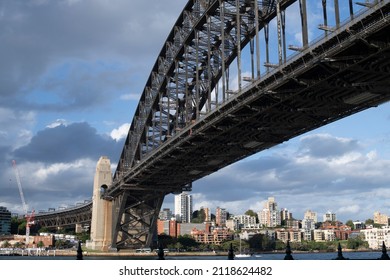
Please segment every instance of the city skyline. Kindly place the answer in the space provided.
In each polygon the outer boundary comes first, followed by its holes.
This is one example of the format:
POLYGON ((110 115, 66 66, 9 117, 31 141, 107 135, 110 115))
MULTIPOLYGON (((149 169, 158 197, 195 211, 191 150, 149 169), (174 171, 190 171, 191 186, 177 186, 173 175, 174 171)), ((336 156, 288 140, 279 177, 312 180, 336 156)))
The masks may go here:
MULTIPOLYGON (((26 200, 29 210, 46 210, 50 208, 67 207, 91 198, 96 164, 100 156, 108 156, 115 170, 131 120, 147 78, 161 48, 186 1, 172 0, 168 4, 162 1, 118 0, 114 3, 101 0, 28 1, 17 0, 0 3, 0 37, 2 41, 0 76, 0 204, 14 213, 23 211, 11 161, 16 159, 26 200)), ((194 208, 219 206, 233 213, 259 208, 268 197, 277 196, 279 205, 290 205, 289 210, 297 216, 303 217, 302 204, 321 215, 329 210, 336 213, 341 221, 353 216, 360 220, 370 218, 375 211, 390 213, 390 102, 304 134, 236 163, 193 183, 194 208)), ((310 39, 316 38, 320 31, 315 28, 321 21, 322 12, 320 3, 307 2, 309 11, 310 39)), ((296 14, 290 12, 287 16, 288 27, 298 25, 300 21, 296 14)), ((173 208, 173 194, 165 198, 163 206, 173 208)), ((291 38, 300 38, 294 28, 288 28, 287 35, 291 38)), ((298 44, 300 39, 292 39, 298 44)))
MULTIPOLYGON (((272 210, 277 211, 281 215, 283 211, 287 213, 295 220, 300 220, 309 219, 314 221, 314 223, 321 222, 327 222, 325 221, 335 222, 336 221, 344 223, 348 220, 340 220, 335 212, 329 210, 319 213, 310 209, 302 208, 300 212, 304 212, 303 216, 297 216, 292 212, 284 205, 279 208, 277 200, 275 197, 268 197, 267 200, 263 201, 263 207, 260 209, 248 209, 243 212, 235 213, 229 211, 229 209, 216 206, 212 208, 201 206, 198 208, 192 208, 192 204, 194 203, 191 198, 191 206, 192 210, 191 215, 195 212, 203 209, 207 209, 207 212, 214 215, 215 219, 214 220, 218 225, 217 218, 217 214, 218 210, 222 209, 231 216, 237 216, 244 215, 249 210, 253 211, 259 219, 259 223, 262 224, 260 215, 263 210, 266 209, 270 211, 272 210), (270 207, 269 205, 273 205, 270 207)), ((354 222, 364 222, 369 219, 374 221, 374 223, 383 223, 383 216, 390 217, 390 213, 385 213, 378 210, 378 211, 373 212, 371 216, 363 220, 355 219, 352 217, 348 219, 354 222)), ((169 220, 172 218, 180 222, 184 222, 177 219, 177 213, 181 212, 176 210, 177 204, 181 210, 182 206, 182 203, 175 203, 173 211, 169 208, 165 207, 160 210, 160 214, 163 212, 169 212, 173 215, 171 217, 167 217, 165 213, 163 220, 169 220)), ((180 195, 175 195, 175 199, 182 196, 191 196, 189 192, 185 192, 180 195)), ((280 222, 285 219, 280 216, 279 218, 280 222)), ((188 215, 188 209, 184 212, 188 215)), ((267 224, 266 220, 263 224, 267 224)), ((226 219, 230 219, 227 216, 226 219)))

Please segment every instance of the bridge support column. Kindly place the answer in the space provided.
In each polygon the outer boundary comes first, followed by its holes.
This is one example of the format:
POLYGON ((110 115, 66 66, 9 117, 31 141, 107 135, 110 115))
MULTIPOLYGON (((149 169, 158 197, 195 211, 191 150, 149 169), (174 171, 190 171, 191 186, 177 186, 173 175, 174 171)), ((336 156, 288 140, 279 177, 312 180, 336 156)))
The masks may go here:
POLYGON ((76 224, 75 227, 75 233, 82 233, 83 229, 83 228, 82 224, 76 224))
POLYGON ((88 242, 87 247, 94 250, 107 251, 112 241, 112 202, 101 198, 101 195, 105 188, 111 185, 112 181, 112 176, 111 171, 110 160, 106 157, 101 157, 97 164, 96 171, 94 179, 94 184, 92 202, 92 210, 91 231, 90 236, 91 240, 88 242))

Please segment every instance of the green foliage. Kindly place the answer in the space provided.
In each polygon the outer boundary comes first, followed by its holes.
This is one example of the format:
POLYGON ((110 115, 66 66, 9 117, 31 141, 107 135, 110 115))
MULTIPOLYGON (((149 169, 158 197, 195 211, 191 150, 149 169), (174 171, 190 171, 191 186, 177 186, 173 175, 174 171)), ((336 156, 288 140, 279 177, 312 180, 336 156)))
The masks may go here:
POLYGON ((248 216, 255 217, 256 219, 257 224, 259 222, 258 215, 252 210, 250 209, 246 211, 245 214, 246 215, 250 215, 248 216))
POLYGON ((3 248, 10 248, 11 246, 11 245, 7 239, 6 241, 2 242, 1 246, 0 247, 3 248))
POLYGON ((349 249, 355 249, 355 250, 363 248, 365 249, 369 248, 369 245, 367 241, 363 240, 364 239, 360 236, 359 236, 355 238, 349 238, 347 241, 346 247, 349 249))
POLYGON ((267 251, 274 250, 275 248, 275 241, 271 239, 266 235, 262 234, 256 234, 251 238, 250 238, 248 242, 249 242, 250 248, 257 251, 267 251))
POLYGON ((348 220, 345 224, 350 227, 351 227, 352 231, 354 229, 354 225, 352 220, 348 220))
MULTIPOLYGON (((240 240, 227 240, 223 242, 222 242, 220 246, 219 245, 220 249, 226 251, 230 249, 230 244, 232 244, 233 250, 236 252, 240 252, 240 240)), ((250 247, 248 242, 245 240, 241 240, 241 252, 244 252, 249 251, 250 247)))
POLYGON ((180 236, 177 239, 177 244, 179 244, 182 246, 180 247, 187 250, 190 249, 195 248, 199 245, 198 242, 189 235, 187 233, 186 235, 180 236))
POLYGON ((197 210, 193 212, 192 219, 192 223, 203 223, 206 219, 206 217, 204 209, 199 209, 201 210, 197 210))
POLYGON ((171 246, 169 245, 174 245, 176 243, 176 239, 172 237, 169 235, 164 234, 160 234, 159 236, 158 234, 158 243, 162 245, 163 248, 169 248, 169 247, 173 248, 175 246, 171 246))
POLYGON ((17 234, 22 234, 22 235, 26 234, 26 227, 27 223, 25 219, 20 222, 22 223, 19 223, 17 232, 19 233, 17 234))
POLYGON ((254 217, 257 217, 257 214, 252 210, 250 209, 246 211, 245 214, 246 215, 254 217))
POLYGON ((81 241, 82 243, 86 243, 86 241, 90 239, 90 234, 86 232, 82 232, 84 233, 80 233, 76 234, 77 239, 81 241))

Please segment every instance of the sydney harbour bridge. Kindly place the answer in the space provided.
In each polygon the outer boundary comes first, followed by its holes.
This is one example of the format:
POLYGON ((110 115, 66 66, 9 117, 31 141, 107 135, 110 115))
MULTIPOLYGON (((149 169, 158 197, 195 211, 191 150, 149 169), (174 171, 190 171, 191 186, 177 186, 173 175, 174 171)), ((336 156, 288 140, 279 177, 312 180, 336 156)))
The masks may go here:
MULTIPOLYGON (((390 0, 363 1, 357 4, 351 0, 327 0, 317 1, 323 8, 322 22, 314 27, 309 25, 307 0, 190 0, 184 7, 161 49, 144 88, 111 183, 102 185, 100 198, 108 203, 112 213, 110 229, 110 247, 119 249, 136 248, 151 245, 159 212, 165 195, 190 190, 193 182, 239 160, 277 145, 306 132, 369 108, 377 106, 390 100, 390 0), (297 27, 296 34, 301 34, 300 45, 291 45, 285 31, 297 27), (286 24, 286 18, 292 14, 295 8, 298 23, 291 27, 286 24), (314 28, 321 30, 322 36, 309 42, 309 30, 314 28), (341 21, 341 7, 347 16, 341 21)), ((91 203, 73 212, 62 211, 61 215, 50 213, 58 225, 63 221, 94 219, 91 203)), ((49 214, 37 214, 36 219, 49 225, 49 214)))

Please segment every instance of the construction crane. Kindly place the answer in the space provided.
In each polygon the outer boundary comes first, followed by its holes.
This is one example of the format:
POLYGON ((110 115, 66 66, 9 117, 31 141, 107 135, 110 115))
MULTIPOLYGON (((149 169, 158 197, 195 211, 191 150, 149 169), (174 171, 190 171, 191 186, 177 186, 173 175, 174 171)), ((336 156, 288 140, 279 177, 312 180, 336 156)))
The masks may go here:
POLYGON ((34 217, 35 213, 34 210, 33 210, 30 215, 28 212, 27 204, 26 204, 23 192, 20 178, 19 171, 17 167, 15 159, 14 161, 13 159, 12 164, 14 170, 17 183, 19 191, 20 196, 22 201, 22 204, 26 220, 26 247, 28 246, 29 242, 30 230, 30 226, 34 224, 34 217))

